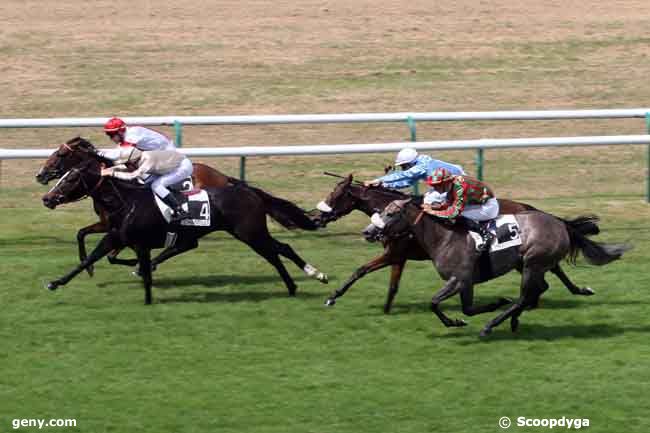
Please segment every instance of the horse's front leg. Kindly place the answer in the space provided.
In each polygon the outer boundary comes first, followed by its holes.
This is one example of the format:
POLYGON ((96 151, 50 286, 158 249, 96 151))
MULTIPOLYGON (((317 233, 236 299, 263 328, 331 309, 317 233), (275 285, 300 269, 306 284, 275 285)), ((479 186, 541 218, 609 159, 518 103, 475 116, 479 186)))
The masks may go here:
MULTIPOLYGON (((106 233, 108 230, 108 224, 104 221, 100 221, 80 229, 77 234, 77 238, 79 255, 80 263, 84 261, 87 257, 87 254, 85 246, 85 237, 90 234, 101 233, 106 233)), ((86 270, 91 278, 94 274, 94 268, 91 264, 86 270)))
POLYGON ((443 324, 447 327, 458 327, 468 325, 464 320, 452 319, 447 316, 441 311, 439 306, 442 301, 449 298, 459 292, 464 286, 464 282, 455 276, 452 276, 446 283, 433 297, 431 303, 431 309, 438 317, 443 324))
POLYGON ((149 306, 152 302, 152 280, 151 257, 151 249, 144 247, 137 247, 136 251, 140 265, 140 275, 142 275, 145 292, 145 304, 149 306))
POLYGON ((112 233, 108 233, 99 243, 89 256, 84 260, 70 272, 60 279, 54 280, 47 284, 47 288, 50 290, 56 290, 59 286, 67 284, 74 277, 88 267, 106 255, 113 249, 121 247, 119 237, 112 233))
POLYGON ((386 314, 390 313, 392 306, 393 301, 397 293, 399 288, 399 284, 406 261, 406 259, 398 263, 394 263, 392 266, 388 293, 386 302, 384 306, 384 313, 386 314))
POLYGON ((496 302, 480 305, 474 305, 474 301, 473 297, 474 293, 472 284, 462 287, 460 294, 463 313, 468 316, 472 316, 488 312, 492 312, 505 305, 508 305, 513 303, 512 299, 504 297, 499 298, 496 302))
POLYGON ((349 279, 345 282, 341 288, 336 290, 325 302, 325 305, 332 306, 336 303, 337 298, 345 294, 352 284, 367 274, 390 265, 391 263, 388 254, 383 254, 383 255, 374 259, 356 270, 349 279))

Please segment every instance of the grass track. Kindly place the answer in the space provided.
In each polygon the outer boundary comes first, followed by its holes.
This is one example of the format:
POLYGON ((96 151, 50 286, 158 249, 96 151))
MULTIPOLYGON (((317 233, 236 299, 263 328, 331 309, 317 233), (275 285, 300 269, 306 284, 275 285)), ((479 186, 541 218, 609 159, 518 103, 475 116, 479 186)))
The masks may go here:
MULTIPOLYGON (((330 274, 332 280, 327 287, 307 278, 291 264, 286 265, 299 284, 298 297, 290 299, 274 270, 240 243, 221 233, 206 238, 199 249, 163 266, 155 275, 154 306, 144 307, 142 286, 125 268, 99 263, 94 280, 83 274, 56 293, 47 293, 42 285, 76 262, 75 228, 91 220, 87 202, 52 212, 31 201, 25 208, 1 208, 2 233, 0 302, 6 307, 0 319, 0 334, 4 349, 0 361, 8 373, 0 379, 1 412, 15 418, 52 417, 78 419, 78 427, 69 431, 382 432, 461 431, 495 431, 500 416, 590 418, 590 431, 606 432, 623 423, 630 432, 647 432, 647 399, 640 398, 650 385, 647 371, 649 324, 645 316, 650 298, 646 265, 650 242, 639 239, 627 258, 598 270, 582 264, 568 272, 573 280, 594 287, 597 296, 586 298, 572 296, 550 275, 551 290, 542 298, 542 309, 523 314, 520 333, 512 336, 506 323, 486 342, 476 336, 491 314, 471 318, 466 329, 443 329, 427 308, 431 293, 442 284, 427 263, 409 263, 391 316, 381 313, 389 273, 382 270, 363 279, 331 310, 321 306, 328 293, 342 283, 353 269, 379 252, 361 240, 357 230, 366 220, 356 215, 320 233, 288 232, 273 226, 275 235, 295 248, 298 253, 330 274)), ((478 302, 517 294, 517 275, 511 275, 478 288, 478 302)), ((628 238, 648 230, 623 219, 604 225, 604 239, 628 238)), ((37 193, 35 188, 2 194, 3 202, 37 193)), ((455 298, 444 305, 452 315, 462 316, 455 298)), ((0 424, 9 427, 11 419, 1 419, 0 424)))

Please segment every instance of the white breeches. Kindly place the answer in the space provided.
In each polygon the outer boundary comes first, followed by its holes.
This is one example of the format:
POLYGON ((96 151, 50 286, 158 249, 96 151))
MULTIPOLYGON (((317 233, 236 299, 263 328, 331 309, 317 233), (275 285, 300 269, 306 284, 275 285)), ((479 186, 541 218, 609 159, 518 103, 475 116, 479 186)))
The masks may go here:
POLYGON ((470 205, 466 206, 461 215, 462 216, 475 221, 485 221, 490 220, 496 218, 499 214, 499 206, 498 202, 496 198, 489 198, 484 204, 480 205, 470 205))
POLYGON ((189 159, 185 158, 179 165, 179 166, 167 174, 156 176, 152 183, 152 189, 159 197, 164 198, 169 194, 168 186, 180 182, 186 178, 191 176, 193 171, 193 165, 189 159))

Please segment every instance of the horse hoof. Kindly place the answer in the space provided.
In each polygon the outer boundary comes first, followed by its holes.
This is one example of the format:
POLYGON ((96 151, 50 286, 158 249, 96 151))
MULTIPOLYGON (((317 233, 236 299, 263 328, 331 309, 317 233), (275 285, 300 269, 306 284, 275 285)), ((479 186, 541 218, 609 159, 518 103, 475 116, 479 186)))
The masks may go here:
POLYGON ((51 291, 53 291, 57 289, 59 285, 59 283, 52 281, 46 285, 46 288, 51 291))
POLYGON ((468 325, 468 324, 465 320, 461 319, 457 319, 455 322, 455 326, 458 327, 463 327, 468 325))
POLYGON ((595 291, 589 287, 586 287, 582 289, 582 294, 587 296, 591 296, 595 294, 595 291))
POLYGON ((142 276, 139 270, 136 270, 131 272, 131 275, 135 277, 142 277, 142 276))
POLYGON ((485 337, 489 336, 489 334, 493 331, 489 328, 485 328, 481 330, 479 334, 480 337, 485 337))
POLYGON ((334 306, 336 302, 335 299, 331 298, 329 298, 324 302, 325 306, 330 307, 334 306))
POLYGON ((86 268, 86 270, 90 278, 91 276, 91 279, 94 275, 94 266, 91 265, 86 268))
POLYGON ((328 284, 328 278, 327 274, 321 273, 319 273, 317 277, 317 280, 324 284, 328 284))

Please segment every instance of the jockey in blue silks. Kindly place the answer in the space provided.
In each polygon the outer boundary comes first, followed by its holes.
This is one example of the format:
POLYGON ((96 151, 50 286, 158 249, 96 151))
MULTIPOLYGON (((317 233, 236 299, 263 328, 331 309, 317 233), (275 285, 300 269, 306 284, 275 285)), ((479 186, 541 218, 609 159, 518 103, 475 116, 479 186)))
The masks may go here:
MULTIPOLYGON (((398 154, 395 161, 395 166, 400 167, 402 171, 396 171, 376 179, 364 182, 364 186, 376 186, 380 185, 384 187, 396 189, 402 189, 416 185, 419 181, 427 179, 437 168, 444 168, 453 175, 464 175, 465 173, 461 166, 434 159, 427 155, 422 155, 412 148, 403 148, 398 154)), ((425 202, 433 203, 441 201, 444 201, 444 197, 432 190, 425 195, 425 202)))

